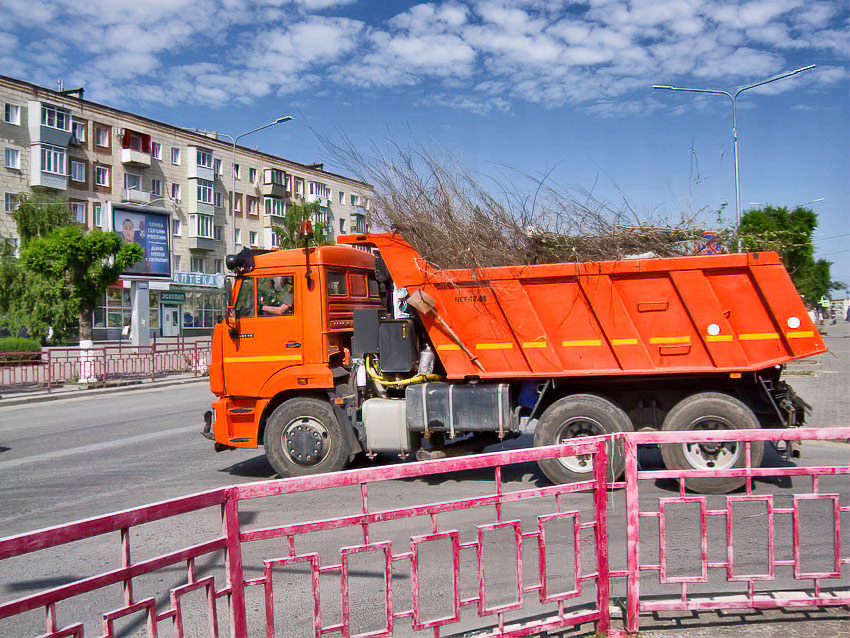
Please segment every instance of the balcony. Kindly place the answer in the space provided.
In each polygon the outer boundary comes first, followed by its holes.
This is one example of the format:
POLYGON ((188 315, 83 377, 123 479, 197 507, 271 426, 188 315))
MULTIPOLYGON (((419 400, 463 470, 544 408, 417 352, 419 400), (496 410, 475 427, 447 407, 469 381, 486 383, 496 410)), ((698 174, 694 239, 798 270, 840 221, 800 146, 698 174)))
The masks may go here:
POLYGON ((144 204, 149 204, 151 200, 151 196, 150 192, 137 189, 125 189, 124 194, 124 201, 128 202, 144 204))
POLYGON ((215 240, 207 237, 194 237, 190 236, 188 239, 188 248, 191 250, 198 250, 211 251, 215 249, 215 240))
POLYGON ((188 150, 187 165, 187 177, 190 179, 201 179, 212 182, 216 181, 214 167, 215 160, 211 151, 203 148, 193 146, 189 146, 188 150))
POLYGON ((55 112, 63 114, 61 118, 54 116, 53 121, 56 126, 50 126, 43 124, 42 105, 41 101, 28 101, 28 129, 31 144, 47 144, 67 148, 70 142, 72 135, 70 128, 71 117, 69 111, 48 105, 43 105, 55 112))
POLYGON ((123 165, 145 168, 149 168, 151 165, 151 154, 131 148, 122 148, 121 160, 123 165))
POLYGON ((266 197, 275 197, 284 199, 288 199, 291 197, 291 193, 286 188, 284 184, 281 184, 272 182, 270 183, 263 183, 261 186, 262 195, 266 197))
POLYGON ((312 203, 317 202, 321 208, 327 208, 329 204, 328 198, 323 196, 317 195, 308 194, 306 197, 306 203, 312 203))
POLYGON ((363 234, 368 232, 367 227, 367 218, 365 214, 354 213, 351 218, 351 229, 352 233, 357 234, 363 234))

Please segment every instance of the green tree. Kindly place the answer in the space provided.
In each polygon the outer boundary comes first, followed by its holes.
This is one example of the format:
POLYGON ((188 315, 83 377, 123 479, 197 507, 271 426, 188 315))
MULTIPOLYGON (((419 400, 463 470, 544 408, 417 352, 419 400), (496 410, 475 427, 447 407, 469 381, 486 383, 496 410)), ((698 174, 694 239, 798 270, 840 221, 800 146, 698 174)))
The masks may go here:
MULTIPOLYGON (((299 224, 302 219, 309 219, 315 214, 321 212, 318 202, 311 203, 289 203, 286 208, 283 226, 273 226, 273 231, 277 237, 279 247, 285 249, 302 247, 303 243, 298 234, 299 224)), ((327 224, 320 222, 313 224, 313 245, 326 245, 330 243, 328 238, 329 230, 327 224)))
POLYGON ((745 250, 752 251, 772 250, 778 253, 800 294, 810 303, 814 303, 834 289, 839 285, 832 281, 830 271, 831 263, 827 260, 814 258, 813 234, 818 224, 817 213, 810 209, 799 206, 790 211, 785 207, 768 207, 747 211, 741 218, 739 233, 742 246, 745 250))
POLYGON ((97 229, 86 232, 79 224, 59 227, 43 237, 32 239, 22 251, 22 260, 28 269, 50 282, 55 282, 65 288, 67 297, 76 309, 79 320, 79 336, 81 340, 90 340, 92 336, 92 314, 108 288, 117 281, 121 273, 145 256, 139 244, 125 242, 115 233, 102 231, 97 229))

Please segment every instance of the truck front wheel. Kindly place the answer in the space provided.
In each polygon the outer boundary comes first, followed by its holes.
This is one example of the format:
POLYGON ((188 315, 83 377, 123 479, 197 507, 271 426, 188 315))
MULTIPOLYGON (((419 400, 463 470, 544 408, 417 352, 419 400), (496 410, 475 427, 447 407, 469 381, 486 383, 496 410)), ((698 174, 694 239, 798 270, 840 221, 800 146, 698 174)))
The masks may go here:
POLYGON ((265 453, 269 461, 280 477, 294 477, 340 470, 346 465, 349 455, 345 437, 330 405, 324 401, 312 398, 295 398, 284 402, 276 408, 267 420, 264 436, 265 453))
MULTIPOLYGON (((711 392, 706 392, 693 395, 682 400, 670 411, 663 422, 662 429, 668 431, 715 430, 729 430, 759 428, 759 423, 754 413, 744 403, 726 394, 711 392)), ((717 443, 689 443, 667 444, 661 446, 662 457, 667 469, 721 470, 745 466, 745 443, 721 442, 717 443)), ((740 488, 747 479, 736 477, 718 478, 688 478, 685 486, 698 493, 713 494, 724 494, 740 488)), ((759 467, 763 457, 763 442, 752 442, 750 446, 752 467, 759 467)))
MULTIPOLYGON (((575 394, 558 400, 548 407, 539 420, 534 437, 535 446, 554 445, 577 437, 602 435, 634 430, 631 421, 625 412, 609 400, 595 394, 575 394)), ((554 483, 565 483, 580 480, 588 480, 593 478, 593 463, 590 454, 542 460, 537 463, 545 475, 554 483)), ((609 480, 616 480, 625 470, 625 461, 622 442, 617 441, 608 447, 609 480)))

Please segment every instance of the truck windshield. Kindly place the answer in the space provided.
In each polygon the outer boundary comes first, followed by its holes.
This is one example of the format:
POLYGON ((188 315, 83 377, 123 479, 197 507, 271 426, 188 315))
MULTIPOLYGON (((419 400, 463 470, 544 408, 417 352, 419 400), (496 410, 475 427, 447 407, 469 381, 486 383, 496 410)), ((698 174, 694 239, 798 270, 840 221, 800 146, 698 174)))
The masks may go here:
POLYGON ((254 278, 243 278, 241 282, 234 308, 235 317, 239 318, 254 317, 254 278))

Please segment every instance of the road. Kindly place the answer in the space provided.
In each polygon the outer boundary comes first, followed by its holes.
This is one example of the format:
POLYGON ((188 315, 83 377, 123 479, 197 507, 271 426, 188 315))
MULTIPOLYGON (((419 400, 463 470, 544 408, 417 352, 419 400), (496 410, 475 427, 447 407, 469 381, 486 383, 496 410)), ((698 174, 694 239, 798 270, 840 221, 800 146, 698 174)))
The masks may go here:
MULTIPOLYGON (((227 485, 273 478, 274 473, 258 449, 214 454, 211 444, 200 436, 201 416, 212 398, 204 382, 162 388, 131 391, 7 407, 0 412, 0 537, 227 485)), ((117 539, 110 538, 82 547, 79 555, 59 554, 18 561, 0 572, 0 598, 72 579, 115 564, 117 539)), ((251 501, 239 508, 242 522, 254 526, 355 512, 359 506, 359 491, 346 488, 280 501, 251 501)), ((370 508, 437 501, 490 492, 493 474, 474 473, 443 479, 399 481, 369 489, 370 508)), ((139 529, 133 540, 134 560, 194 542, 194 537, 219 533, 217 511, 208 516, 174 521, 159 529, 139 529)), ((375 621, 376 566, 358 560, 353 586, 371 610, 352 612, 365 627, 375 621)), ((610 512, 612 570, 625 568, 624 508, 622 491, 612 494, 610 512)), ((420 519, 376 526, 375 537, 392 539, 394 551, 409 545, 409 536, 429 531, 430 521, 420 519)), ((847 462, 848 447, 841 443, 811 443, 804 446, 805 464, 828 465, 847 462)), ((334 556, 341 545, 360 543, 360 529, 318 535, 306 544, 319 550, 323 561, 334 556)), ((668 553, 681 550, 685 570, 694 542, 688 530, 694 511, 680 514, 681 529, 668 531, 668 553)), ((508 491, 547 483, 534 465, 524 465, 504 471, 508 491)), ((441 515, 441 528, 464 524, 461 541, 473 539, 475 523, 494 522, 490 509, 466 515, 441 515)), ((246 569, 250 576, 261 575, 262 557, 285 554, 280 545, 246 551, 246 569)), ((446 579, 435 570, 423 584, 437 608, 446 598, 446 579)), ((523 504, 507 508, 503 516, 523 519, 523 530, 536 527, 535 516, 540 513, 523 504)), ((762 513, 755 511, 743 515, 741 538, 759 536, 762 513)), ((650 510, 659 496, 675 496, 668 486, 647 485, 640 499, 650 510)), ((463 596, 474 594, 469 573, 474 571, 474 556, 462 555, 461 566, 463 596)), ((176 583, 180 569, 149 583, 150 592, 165 604, 161 588, 176 583)), ((838 491, 845 506, 850 498, 847 479, 835 479, 822 485, 822 491, 838 491)), ((740 556, 742 567, 759 563, 759 543, 748 543, 740 556)), ((789 499, 781 482, 758 483, 756 493, 777 493, 784 504, 789 499)), ((583 570, 592 572, 593 543, 589 533, 582 538, 583 570)), ((496 598, 504 597, 509 576, 496 565, 493 574, 496 598)), ((531 547, 524 547, 524 571, 533 583, 536 563, 531 547)), ((589 512, 590 499, 580 495, 565 506, 589 512)), ((821 555, 828 552, 821 533, 808 539, 821 555)), ((0 636, 17 636, 21 625, 6 627, 0 621, 0 636)), ((201 573, 221 574, 214 561, 199 567, 201 573)), ((259 620, 260 599, 249 601, 254 623, 259 620)), ((396 596, 396 609, 410 607, 409 594, 396 596)), ((411 579, 401 566, 394 576, 394 583, 411 579)), ((766 587, 791 586, 786 576, 778 573, 778 581, 766 587)), ((788 551, 787 538, 781 540, 777 531, 777 551, 788 551)), ((649 466, 658 460, 651 450, 641 461, 649 466)), ((395 635, 408 635, 409 621, 403 621, 395 635)), ((646 532, 648 558, 652 550, 652 532, 646 532)), ((122 635, 134 635, 138 627, 130 623, 122 635)), ((335 584, 322 578, 323 594, 335 584)), ((592 587, 578 599, 592 601, 592 587)), ((662 591, 648 582, 645 592, 662 591)), ((329 610, 323 621, 333 620, 336 612, 329 610)), ((622 595, 623 586, 617 584, 613 594, 622 595)), ((138 585, 137 598, 149 587, 138 585)), ((42 616, 31 619, 40 628, 42 616)), ((723 551, 723 541, 711 551, 723 551)), ((842 520, 843 534, 850 527, 842 520)), ((300 611, 287 619, 302 617, 300 611)), ((709 526, 709 537, 717 531, 709 526)))

